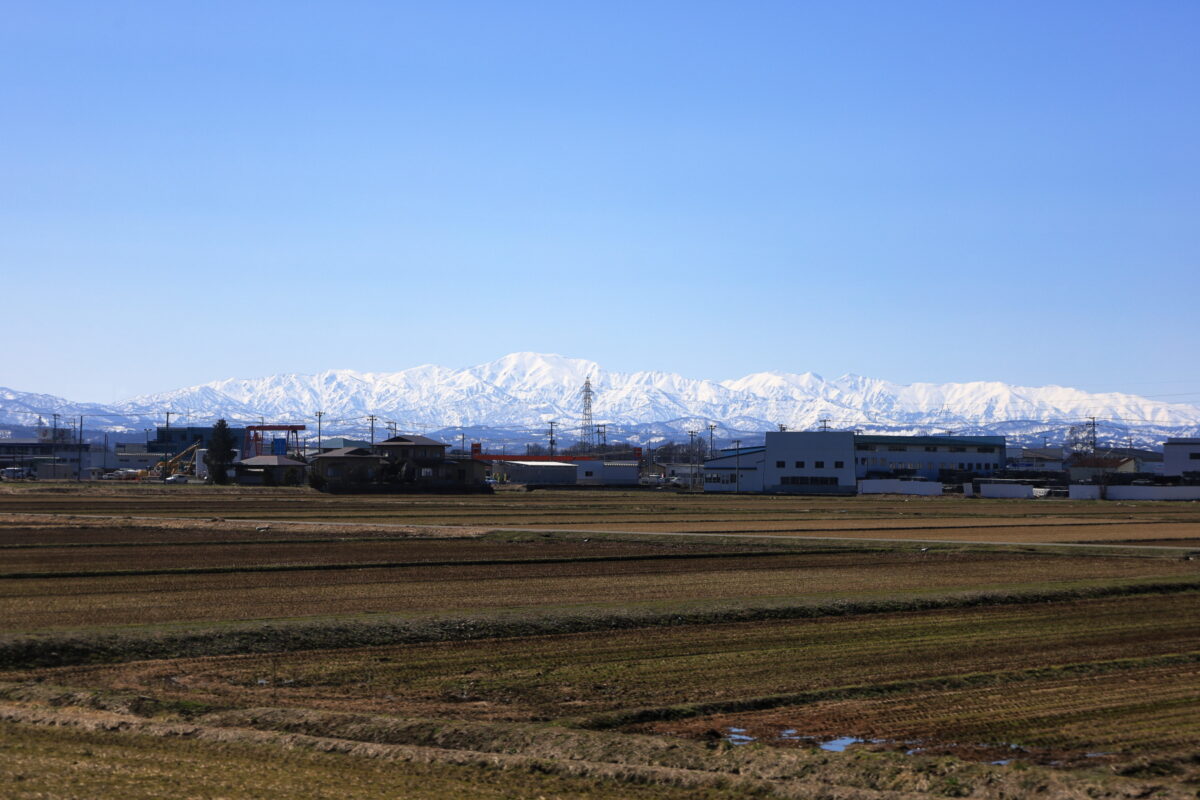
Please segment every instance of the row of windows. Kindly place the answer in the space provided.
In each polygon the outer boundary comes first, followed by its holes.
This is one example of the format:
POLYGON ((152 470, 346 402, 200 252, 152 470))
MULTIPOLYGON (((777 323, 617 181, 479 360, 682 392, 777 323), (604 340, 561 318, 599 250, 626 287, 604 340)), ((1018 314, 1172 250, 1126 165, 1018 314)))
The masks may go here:
POLYGON ((782 476, 780 480, 781 485, 838 485, 837 477, 828 476, 782 476))
MULTIPOLYGON (((794 468, 800 469, 804 469, 806 465, 806 461, 794 461, 794 468)), ((814 461, 814 469, 821 469, 825 468, 825 461, 814 461)), ((776 460, 776 468, 782 469, 786 467, 786 462, 782 460, 776 460)), ((844 461, 834 461, 834 469, 840 469, 844 468, 844 461)))
MULTIPOLYGON (((858 459, 859 466, 868 466, 885 467, 895 470, 921 470, 950 469, 955 468, 953 464, 930 462, 899 462, 880 457, 862 457, 858 459)), ((998 465, 990 463, 968 463, 958 462, 957 469, 961 471, 965 470, 988 471, 996 469, 998 465)))
MULTIPOLYGON (((962 446, 952 446, 944 448, 941 446, 923 446, 924 452, 938 452, 944 450, 951 452, 967 452, 967 448, 962 446)), ((906 452, 910 450, 909 446, 905 445, 887 445, 886 450, 892 452, 906 452)), ((982 453, 992 453, 996 452, 995 446, 980 446, 975 448, 975 452, 982 453)), ((855 448, 859 451, 875 451, 877 446, 868 444, 858 444, 855 448)), ((910 449, 916 450, 916 447, 910 449)))

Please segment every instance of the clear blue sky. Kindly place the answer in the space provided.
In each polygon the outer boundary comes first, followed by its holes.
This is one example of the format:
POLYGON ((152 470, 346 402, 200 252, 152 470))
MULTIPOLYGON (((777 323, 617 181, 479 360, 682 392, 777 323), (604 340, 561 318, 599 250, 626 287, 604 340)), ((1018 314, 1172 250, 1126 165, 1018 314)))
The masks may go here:
POLYGON ((99 402, 221 378, 344 367, 385 372, 429 362, 461 367, 524 349, 591 358, 614 370, 660 369, 719 379, 761 370, 862 374, 904 382, 987 379, 1155 394, 1200 391, 1200 54, 1198 2, 519 2, 64 2, 7 0, 0 36, 0 266, 5 304, 0 385, 99 402))

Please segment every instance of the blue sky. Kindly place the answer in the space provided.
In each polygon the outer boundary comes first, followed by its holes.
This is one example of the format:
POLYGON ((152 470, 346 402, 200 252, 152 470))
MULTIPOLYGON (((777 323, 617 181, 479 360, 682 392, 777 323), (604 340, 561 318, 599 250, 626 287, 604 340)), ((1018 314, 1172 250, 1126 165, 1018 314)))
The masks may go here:
POLYGON ((0 31, 0 264, 5 310, 0 385, 98 402, 222 378, 343 368, 388 372, 428 362, 463 367, 523 349, 590 358, 613 370, 661 369, 720 379, 762 370, 851 372, 903 382, 987 379, 1200 399, 1197 298, 1200 294, 1200 5, 1193 2, 819 2, 72 3, 8 1, 0 31))

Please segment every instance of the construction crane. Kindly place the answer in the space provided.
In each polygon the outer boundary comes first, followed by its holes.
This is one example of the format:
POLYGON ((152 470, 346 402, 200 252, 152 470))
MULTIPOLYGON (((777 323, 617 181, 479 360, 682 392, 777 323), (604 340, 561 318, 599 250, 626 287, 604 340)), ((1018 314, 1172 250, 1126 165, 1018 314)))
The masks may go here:
POLYGON ((198 439, 195 443, 171 458, 161 461, 150 470, 150 476, 156 478, 165 478, 178 473, 188 472, 194 475, 195 461, 195 453, 203 442, 198 439), (191 460, 184 463, 191 455, 191 460))

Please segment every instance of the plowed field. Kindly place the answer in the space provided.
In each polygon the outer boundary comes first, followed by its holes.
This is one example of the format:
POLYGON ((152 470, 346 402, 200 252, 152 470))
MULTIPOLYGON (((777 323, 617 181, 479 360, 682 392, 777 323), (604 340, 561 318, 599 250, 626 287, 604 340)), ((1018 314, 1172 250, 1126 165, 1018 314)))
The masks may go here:
MULTIPOLYGON (((929 679, 1168 655, 1194 650, 1200 642, 1200 616, 1176 614, 1178 608, 1200 604, 1200 595, 1140 597, 837 618, 663 628, 345 650, 173 660, 109 666, 48 669, 31 674, 53 683, 155 691, 217 703, 252 706, 266 702, 408 715, 482 719, 534 720, 651 707, 719 702, 929 679)), ((1109 679, 1123 684, 1123 672, 1109 679)))
POLYGON ((331 497, 298 490, 147 486, 3 486, 0 495, 0 769, 6 796, 158 797, 183 785, 216 797, 289 796, 301 785, 357 795, 686 796, 1064 798, 1196 797, 1200 783, 1200 582, 1200 504, 876 498, 717 497, 648 492, 542 492, 472 497, 331 497))
MULTIPOLYGON (((880 552, 650 559, 540 563, 455 565, 255 572, 157 574, 0 580, 0 628, 10 633, 48 629, 232 620, 272 619, 385 612, 396 614, 465 612, 538 607, 610 607, 673 603, 740 603, 784 599, 847 599, 967 591, 1062 588, 1102 584, 1111 580, 1145 581, 1200 578, 1200 562, 1182 560, 956 553, 931 554, 880 552)), ((228 550, 203 548, 200 557, 218 557, 228 564, 228 550)), ((341 557, 330 544, 329 563, 338 563, 341 557)), ((134 548, 125 564, 138 564, 139 551, 134 548)), ((478 542, 467 540, 455 543, 467 551, 478 542)), ((162 556, 151 553, 146 558, 160 564, 162 556)))

